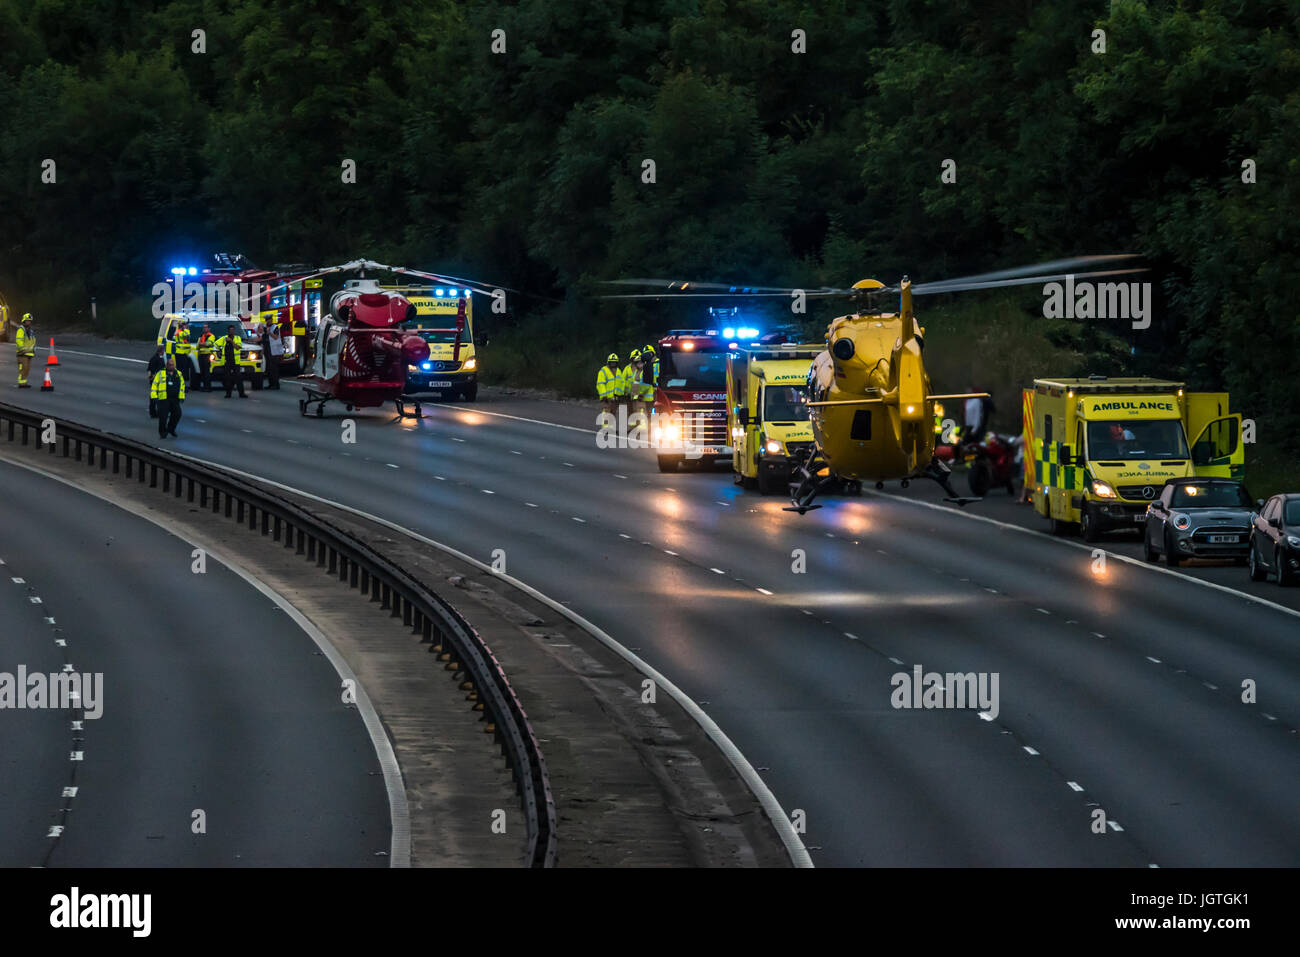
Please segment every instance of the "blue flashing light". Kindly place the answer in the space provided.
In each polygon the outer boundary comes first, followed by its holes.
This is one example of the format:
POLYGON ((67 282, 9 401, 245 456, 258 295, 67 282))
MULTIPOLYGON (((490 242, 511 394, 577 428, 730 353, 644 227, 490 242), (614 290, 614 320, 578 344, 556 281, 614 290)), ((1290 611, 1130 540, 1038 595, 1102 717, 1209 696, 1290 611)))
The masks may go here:
POLYGON ((724 338, 730 339, 735 337, 736 333, 734 328, 727 328, 723 330, 723 334, 724 338))
POLYGON ((186 271, 183 267, 175 267, 169 271, 174 275, 184 275, 186 271))
POLYGON ((428 371, 432 370, 432 362, 428 361, 424 361, 420 363, 421 370, 428 371))
POLYGON ((435 288, 435 294, 440 297, 445 295, 445 288, 435 288))
POLYGON ((733 342, 729 344, 728 348, 731 349, 738 349, 738 344, 739 343, 733 342))
POLYGON ((753 339, 758 337, 759 333, 758 329, 748 328, 740 328, 737 333, 738 337, 742 339, 753 339))
POLYGON ((458 290, 455 288, 451 288, 447 290, 450 297, 458 297, 458 290))
POLYGON ((197 267, 188 267, 188 275, 197 275, 197 267))

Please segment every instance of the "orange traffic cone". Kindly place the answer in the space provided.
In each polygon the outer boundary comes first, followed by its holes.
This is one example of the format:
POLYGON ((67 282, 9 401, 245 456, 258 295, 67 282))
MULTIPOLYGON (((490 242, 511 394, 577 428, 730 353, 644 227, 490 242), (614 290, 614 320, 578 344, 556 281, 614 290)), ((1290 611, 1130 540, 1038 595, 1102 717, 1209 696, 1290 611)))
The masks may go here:
POLYGON ((53 339, 51 336, 50 343, 49 355, 47 359, 47 366, 56 366, 60 364, 54 350, 54 344, 53 339))
POLYGON ((41 387, 41 391, 53 391, 54 387, 52 381, 50 370, 48 364, 45 370, 43 383, 41 387))

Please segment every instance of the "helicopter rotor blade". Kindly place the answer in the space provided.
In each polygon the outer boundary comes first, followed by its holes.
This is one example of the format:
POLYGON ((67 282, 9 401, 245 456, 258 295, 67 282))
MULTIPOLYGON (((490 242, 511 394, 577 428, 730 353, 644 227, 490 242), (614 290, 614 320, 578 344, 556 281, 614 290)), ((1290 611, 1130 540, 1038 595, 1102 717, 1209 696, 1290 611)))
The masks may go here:
POLYGON ((1149 271, 1144 266, 1124 269, 1084 272, 1061 273, 994 280, 959 282, 955 281, 933 284, 925 284, 912 288, 912 295, 937 295, 955 292, 981 290, 1059 281, 1072 277, 1076 279, 1090 279, 1111 276, 1130 275, 1149 271))
POLYGON ((1032 265, 924 283, 913 286, 914 293, 919 289, 977 282, 987 282, 1039 275, 1047 273, 1070 273, 1075 270, 1086 268, 1091 271, 1101 266, 1141 258, 1136 254, 1121 254, 1095 255, 1074 257, 1045 262, 1032 265))

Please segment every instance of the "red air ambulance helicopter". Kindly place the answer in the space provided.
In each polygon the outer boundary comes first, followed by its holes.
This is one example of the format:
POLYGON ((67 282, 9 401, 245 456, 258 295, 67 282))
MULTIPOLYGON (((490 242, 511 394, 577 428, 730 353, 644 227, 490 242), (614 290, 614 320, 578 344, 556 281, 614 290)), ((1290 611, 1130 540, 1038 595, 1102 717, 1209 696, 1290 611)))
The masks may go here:
MULTIPOLYGON (((402 324, 416 319, 416 308, 402 294, 381 289, 376 280, 364 278, 365 270, 384 271, 447 283, 454 281, 468 297, 472 290, 491 295, 494 289, 462 279, 382 264, 368 260, 355 260, 345 264, 324 268, 294 281, 342 272, 359 271, 362 278, 347 281, 343 289, 332 295, 329 312, 318 324, 312 358, 305 375, 298 377, 307 395, 299 401, 300 413, 305 416, 314 405, 316 416, 322 416, 326 402, 334 399, 344 404, 347 409, 377 407, 392 400, 400 417, 408 416, 407 403, 412 403, 415 417, 423 415, 419 401, 404 394, 408 368, 429 357, 428 344, 421 336, 401 328, 402 324)), ((458 322, 464 324, 463 302, 458 322)))

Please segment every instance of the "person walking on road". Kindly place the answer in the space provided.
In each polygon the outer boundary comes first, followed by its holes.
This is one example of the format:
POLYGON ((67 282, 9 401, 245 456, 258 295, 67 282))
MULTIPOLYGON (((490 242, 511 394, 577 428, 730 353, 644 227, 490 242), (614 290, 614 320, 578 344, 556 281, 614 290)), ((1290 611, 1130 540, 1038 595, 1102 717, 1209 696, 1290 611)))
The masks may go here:
POLYGON ((232 324, 227 327, 226 334, 222 339, 218 340, 217 348, 221 350, 223 358, 223 373, 225 392, 225 397, 230 398, 233 390, 237 385, 240 398, 247 397, 245 392, 239 367, 236 361, 240 351, 238 327, 232 324))
POLYGON ((197 345, 199 388, 205 392, 211 392, 211 360, 214 347, 215 337, 211 331, 209 325, 205 324, 202 329, 197 345))
POLYGON ((268 388, 279 390, 279 368, 281 358, 284 354, 284 346, 279 324, 280 323, 262 324, 262 344, 268 378, 268 388))
POLYGON ((599 400, 602 404, 602 411, 616 416, 621 387, 621 371, 618 365, 619 359, 617 353, 611 353, 607 358, 606 363, 600 367, 597 375, 596 386, 599 400))
POLYGON ((15 338, 18 367, 18 388, 30 388, 28 377, 35 352, 35 337, 32 328, 33 319, 30 313, 25 313, 17 330, 15 338))
POLYGON ((151 418, 156 418, 158 414, 157 409, 157 401, 153 395, 152 384, 158 372, 166 368, 167 357, 165 351, 165 345, 158 345, 154 356, 150 358, 147 368, 148 379, 151 386, 149 402, 149 414, 151 418))
POLYGON ((165 368, 156 373, 152 382, 151 395, 156 402, 159 433, 160 439, 169 435, 177 437, 176 428, 182 415, 181 406, 186 396, 186 387, 184 377, 176 367, 175 356, 167 356, 165 368))

